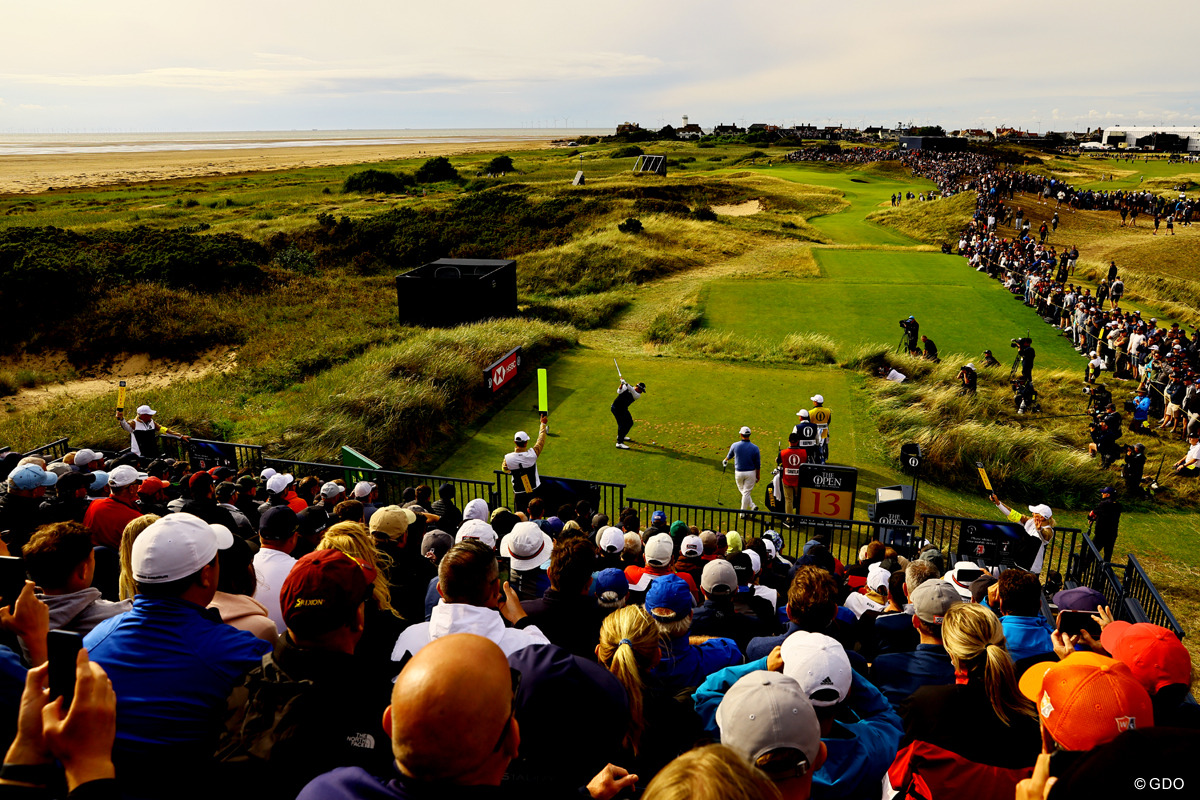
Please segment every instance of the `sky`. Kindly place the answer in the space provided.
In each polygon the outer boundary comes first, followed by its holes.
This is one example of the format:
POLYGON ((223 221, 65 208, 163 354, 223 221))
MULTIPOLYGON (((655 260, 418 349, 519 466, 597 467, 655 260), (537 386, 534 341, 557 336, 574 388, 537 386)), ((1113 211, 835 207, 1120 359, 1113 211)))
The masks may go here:
POLYGON ((1076 130, 1109 125, 1200 125, 1200 103, 1193 58, 1200 28, 1194 0, 1159 0, 1150 13, 1128 0, 1011 0, 999 5, 960 0, 926 0, 910 3, 876 0, 763 0, 757 3, 664 0, 576 3, 535 0, 448 0, 420 4, 407 0, 248 0, 181 3, 170 0, 40 0, 6 4, 0 39, 0 133, 45 133, 437 128, 609 128, 627 120, 652 128, 680 124, 683 114, 705 129, 719 123, 893 125, 898 122, 962 127, 1076 130))

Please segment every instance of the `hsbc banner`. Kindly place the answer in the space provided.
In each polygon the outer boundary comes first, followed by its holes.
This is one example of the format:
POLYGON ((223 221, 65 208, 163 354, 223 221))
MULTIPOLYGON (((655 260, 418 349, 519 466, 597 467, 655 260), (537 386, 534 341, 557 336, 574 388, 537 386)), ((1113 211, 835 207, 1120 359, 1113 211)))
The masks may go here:
POLYGON ((521 362, 521 347, 516 347, 484 369, 484 377, 488 388, 494 393, 515 378, 521 362))

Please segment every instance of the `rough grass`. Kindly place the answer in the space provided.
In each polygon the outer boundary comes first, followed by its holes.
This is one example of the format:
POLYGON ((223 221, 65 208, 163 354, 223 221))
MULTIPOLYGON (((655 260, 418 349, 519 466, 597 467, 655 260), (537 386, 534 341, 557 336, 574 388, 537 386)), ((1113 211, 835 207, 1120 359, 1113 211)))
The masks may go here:
POLYGON ((975 209, 975 195, 971 192, 963 192, 954 196, 924 203, 911 203, 870 213, 866 220, 891 227, 916 240, 931 244, 948 243, 954 246, 962 229, 971 218, 975 209))
POLYGON ((610 291, 593 294, 542 299, 525 298, 520 307, 524 315, 551 323, 568 324, 580 330, 589 330, 605 326, 613 316, 628 306, 630 302, 627 293, 620 291, 610 291))

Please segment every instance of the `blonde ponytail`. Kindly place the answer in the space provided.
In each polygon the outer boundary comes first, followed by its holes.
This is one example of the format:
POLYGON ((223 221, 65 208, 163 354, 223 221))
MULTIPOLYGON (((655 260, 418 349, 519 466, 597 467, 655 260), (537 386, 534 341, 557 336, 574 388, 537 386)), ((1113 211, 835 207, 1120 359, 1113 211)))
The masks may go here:
POLYGON ((1037 716, 1034 705, 1019 692, 1012 660, 1007 650, 1003 629, 998 618, 983 606, 963 603, 955 605, 947 610, 942 627, 943 642, 956 668, 967 671, 969 681, 982 679, 985 693, 998 719, 1006 726, 1011 726, 1016 717, 1023 716, 1036 720, 1037 716))
POLYGON ((623 745, 636 755, 640 749, 640 740, 645 728, 644 707, 644 674, 649 671, 659 650, 657 626, 639 606, 626 606, 608 615, 602 624, 597 654, 600 661, 617 679, 625 689, 629 700, 630 719, 623 745))

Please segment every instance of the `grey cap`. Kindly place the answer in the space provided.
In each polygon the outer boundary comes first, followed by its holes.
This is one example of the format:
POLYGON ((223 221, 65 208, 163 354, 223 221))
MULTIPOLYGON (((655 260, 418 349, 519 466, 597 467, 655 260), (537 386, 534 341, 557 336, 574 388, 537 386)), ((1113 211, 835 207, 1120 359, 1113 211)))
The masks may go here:
POLYGON ((952 606, 963 602, 961 595, 951 583, 941 579, 931 579, 922 583, 912 591, 910 598, 915 610, 916 616, 922 621, 928 624, 941 624, 947 609, 952 606))
POLYGON ((804 690, 796 680, 778 673, 761 670, 744 675, 727 692, 717 708, 716 717, 722 742, 743 755, 752 763, 769 752, 786 748, 800 751, 808 763, 806 771, 811 769, 819 755, 821 744, 821 732, 816 713, 804 690))
POLYGON ((730 595, 737 590, 738 582, 734 567, 726 559, 714 559, 706 564, 702 572, 701 585, 704 592, 709 595, 722 596, 730 595))

